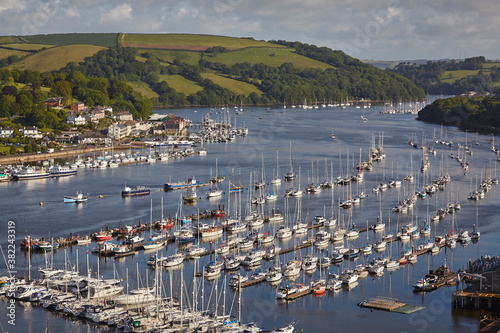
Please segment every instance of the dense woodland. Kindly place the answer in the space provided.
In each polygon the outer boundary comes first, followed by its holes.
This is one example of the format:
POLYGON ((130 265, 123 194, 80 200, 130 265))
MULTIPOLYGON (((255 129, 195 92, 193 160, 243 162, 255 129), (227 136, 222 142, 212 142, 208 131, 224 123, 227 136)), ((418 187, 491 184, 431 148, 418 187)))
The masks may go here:
POLYGON ((500 93, 500 88, 494 84, 500 80, 500 67, 493 66, 489 71, 482 71, 483 67, 486 62, 485 57, 478 57, 468 58, 462 61, 450 60, 452 61, 428 61, 427 63, 418 65, 417 64, 403 63, 398 64, 394 69, 388 69, 385 71, 396 73, 407 78, 418 86, 424 89, 427 94, 433 94, 458 95, 473 91, 480 93, 500 93), (460 70, 477 70, 479 74, 458 79, 451 83, 445 81, 450 78, 443 74, 447 71, 458 71, 460 70))
POLYGON ((418 119, 421 120, 435 123, 455 126, 464 128, 481 129, 490 132, 500 128, 500 97, 496 96, 482 97, 484 96, 472 97, 459 96, 445 99, 438 99, 419 112, 418 119))

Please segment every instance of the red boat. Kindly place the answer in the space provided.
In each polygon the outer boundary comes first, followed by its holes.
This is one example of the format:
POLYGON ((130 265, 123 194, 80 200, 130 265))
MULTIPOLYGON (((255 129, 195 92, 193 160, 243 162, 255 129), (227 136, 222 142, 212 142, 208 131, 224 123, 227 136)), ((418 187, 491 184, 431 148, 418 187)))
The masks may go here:
POLYGON ((214 217, 222 217, 226 215, 226 214, 225 210, 217 209, 218 210, 214 210, 213 213, 214 217))
POLYGON ((96 239, 98 242, 103 241, 107 241, 112 239, 112 234, 108 232, 103 232, 105 233, 100 233, 96 235, 96 239))
POLYGON ((173 228, 174 226, 174 221, 170 219, 164 219, 157 221, 157 223, 156 224, 158 228, 163 229, 173 228))

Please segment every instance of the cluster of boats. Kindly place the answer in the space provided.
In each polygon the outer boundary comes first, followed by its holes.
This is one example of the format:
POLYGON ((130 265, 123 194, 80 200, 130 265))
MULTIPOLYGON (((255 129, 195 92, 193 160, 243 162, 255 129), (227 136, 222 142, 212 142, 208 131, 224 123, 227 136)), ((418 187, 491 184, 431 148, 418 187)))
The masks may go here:
MULTIPOLYGON (((216 306, 216 313, 210 311, 210 304, 205 305, 202 298, 202 304, 184 306, 181 298, 185 298, 181 288, 180 300, 171 296, 167 298, 165 288, 161 288, 161 283, 156 279, 154 287, 139 287, 139 275, 137 288, 126 292, 121 279, 92 278, 90 272, 86 275, 80 275, 77 270, 47 268, 39 270, 39 279, 32 281, 9 276, 0 277, 0 295, 41 306, 45 309, 70 317, 101 324, 127 332, 190 332, 207 331, 230 332, 262 332, 261 328, 252 323, 242 323, 241 320, 224 313, 220 314, 223 310, 216 306)), ((289 325, 272 332, 294 332, 295 322, 289 325)))

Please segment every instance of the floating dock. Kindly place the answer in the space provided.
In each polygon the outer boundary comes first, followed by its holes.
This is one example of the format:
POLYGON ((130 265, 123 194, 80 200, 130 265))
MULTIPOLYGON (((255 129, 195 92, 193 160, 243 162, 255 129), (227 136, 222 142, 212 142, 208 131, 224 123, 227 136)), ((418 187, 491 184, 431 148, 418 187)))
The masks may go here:
POLYGON ((376 297, 368 300, 362 301, 358 304, 361 308, 362 307, 373 309, 399 313, 408 314, 424 309, 425 307, 420 306, 416 306, 400 302, 396 299, 384 297, 376 297))

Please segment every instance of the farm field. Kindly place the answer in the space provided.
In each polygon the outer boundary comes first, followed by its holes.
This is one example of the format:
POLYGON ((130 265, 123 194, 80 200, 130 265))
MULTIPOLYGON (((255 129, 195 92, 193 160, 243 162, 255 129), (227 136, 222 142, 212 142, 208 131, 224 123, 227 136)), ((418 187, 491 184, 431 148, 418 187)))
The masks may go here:
POLYGON ((203 87, 199 86, 196 82, 189 80, 180 75, 160 75, 160 81, 166 81, 168 85, 174 89, 179 93, 183 93, 187 96, 197 92, 203 90, 203 87))
POLYGON ((140 93, 148 98, 154 98, 159 96, 157 93, 152 90, 151 89, 146 83, 142 82, 137 82, 127 81, 127 84, 132 87, 135 91, 140 93))
POLYGON ((218 54, 214 57, 207 55, 204 59, 210 62, 216 62, 231 66, 237 63, 247 62, 253 64, 263 63, 269 66, 279 67, 284 63, 292 63, 295 67, 304 68, 316 68, 325 69, 334 67, 325 63, 311 59, 301 55, 294 53, 292 49, 282 48, 279 49, 275 48, 247 48, 245 49, 218 54))
POLYGON ((264 93, 257 88, 257 87, 251 84, 244 82, 225 77, 212 73, 201 73, 202 77, 208 79, 217 84, 225 88, 238 94, 243 94, 247 96, 254 92, 260 96, 264 93))
POLYGON ((70 62, 82 62, 85 57, 91 56, 101 50, 103 47, 88 45, 69 45, 65 46, 61 46, 48 49, 32 55, 19 62, 10 65, 9 68, 14 68, 24 70, 28 69, 41 72, 58 70, 65 66, 70 62))
POLYGON ((24 36, 22 39, 30 43, 38 44, 55 45, 73 45, 77 44, 92 45, 106 47, 110 47, 117 46, 118 33, 79 33, 77 34, 63 34, 41 35, 24 36))
POLYGON ((161 46, 166 49, 204 50, 205 49, 212 46, 221 46, 232 49, 236 49, 250 47, 267 47, 282 48, 283 46, 277 45, 262 41, 258 41, 250 39, 211 35, 189 34, 123 34, 120 38, 120 43, 124 46, 131 46, 141 48, 148 48, 148 45, 161 46))

